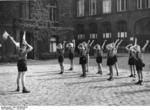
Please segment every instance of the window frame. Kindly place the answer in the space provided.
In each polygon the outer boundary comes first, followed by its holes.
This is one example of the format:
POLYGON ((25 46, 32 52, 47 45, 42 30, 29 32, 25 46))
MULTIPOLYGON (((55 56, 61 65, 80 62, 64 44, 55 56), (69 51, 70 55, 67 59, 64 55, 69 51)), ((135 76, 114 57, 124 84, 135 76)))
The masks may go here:
POLYGON ((112 0, 103 0, 102 7, 102 12, 103 14, 107 14, 112 13, 112 0), (108 4, 108 2, 109 2, 109 3, 108 4), (110 5, 110 6, 109 7, 109 5, 110 5), (108 8, 110 9, 107 9, 108 8))
POLYGON ((117 0, 117 12, 123 12, 127 11, 127 0, 117 0))
POLYGON ((89 0, 89 16, 97 15, 97 0, 89 0), (95 7, 95 8, 94 9, 94 7, 95 7))
POLYGON ((76 12, 77 16, 77 17, 81 17, 85 16, 85 0, 77 0, 76 5, 77 14, 76 12))

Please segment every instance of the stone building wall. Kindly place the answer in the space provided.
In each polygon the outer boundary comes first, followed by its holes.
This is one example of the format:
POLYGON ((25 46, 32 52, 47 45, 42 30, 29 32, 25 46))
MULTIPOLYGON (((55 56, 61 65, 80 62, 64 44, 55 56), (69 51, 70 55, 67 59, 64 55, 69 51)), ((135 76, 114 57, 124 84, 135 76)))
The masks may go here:
MULTIPOLYGON (((27 31, 27 38, 28 42, 34 47, 33 53, 32 51, 28 56, 35 59, 38 58, 43 57, 42 54, 46 54, 50 58, 54 56, 56 57, 55 53, 50 53, 50 51, 49 42, 50 38, 55 36, 57 40, 57 43, 66 40, 71 39, 69 40, 73 39, 73 33, 72 22, 73 18, 72 13, 72 0, 57 0, 58 10, 59 11, 55 14, 58 14, 58 19, 57 17, 56 21, 51 21, 50 18, 50 12, 49 7, 51 3, 55 1, 56 0, 27 0, 19 2, 21 1, 12 2, 8 1, 3 3, 1 1, 0 14, 0 18, 1 26, 0 35, 1 33, 1 36, 5 29, 6 30, 19 42, 23 32, 23 31, 27 31)), ((11 57, 16 57, 16 51, 14 47, 9 41, 5 41, 1 40, 3 44, 2 50, 0 53, 4 59, 4 60, 11 59, 11 57)))

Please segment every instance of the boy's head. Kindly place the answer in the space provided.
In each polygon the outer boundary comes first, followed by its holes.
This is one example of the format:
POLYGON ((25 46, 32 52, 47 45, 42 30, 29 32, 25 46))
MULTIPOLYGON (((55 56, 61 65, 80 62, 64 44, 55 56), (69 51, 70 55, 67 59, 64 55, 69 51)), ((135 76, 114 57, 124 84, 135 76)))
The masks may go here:
POLYGON ((62 49, 63 47, 61 43, 59 43, 57 47, 58 49, 62 49))
POLYGON ((70 42, 69 44, 68 42, 68 47, 71 48, 75 47, 74 46, 74 44, 70 42))
POLYGON ((80 43, 79 46, 80 50, 85 50, 85 47, 83 43, 80 43))
POLYGON ((98 50, 102 49, 101 48, 101 47, 98 43, 96 46, 97 51, 98 50))
POLYGON ((87 44, 86 42, 82 42, 83 46, 85 46, 86 48, 87 44))
POLYGON ((108 50, 112 50, 115 46, 115 44, 113 43, 111 43, 106 46, 106 47, 108 50))

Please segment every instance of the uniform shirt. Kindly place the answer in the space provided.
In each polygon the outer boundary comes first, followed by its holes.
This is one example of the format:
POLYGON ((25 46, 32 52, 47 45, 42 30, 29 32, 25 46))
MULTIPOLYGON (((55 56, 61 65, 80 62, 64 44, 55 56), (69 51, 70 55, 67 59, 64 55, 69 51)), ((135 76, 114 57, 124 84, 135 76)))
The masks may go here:
POLYGON ((85 56, 86 56, 86 52, 87 54, 86 49, 83 50, 80 50, 80 57, 85 56))
POLYGON ((129 59, 134 57, 135 55, 130 49, 129 54, 129 59))
POLYGON ((22 50, 21 48, 18 48, 18 59, 21 60, 27 60, 27 49, 22 50))
POLYGON ((64 48, 60 49, 57 49, 58 56, 63 56, 64 54, 64 48))
POLYGON ((88 44, 86 47, 86 54, 89 54, 90 52, 90 46, 88 44))
POLYGON ((76 50, 72 47, 70 48, 69 49, 69 54, 74 54, 74 50, 76 50))
POLYGON ((95 50, 96 54, 96 57, 102 56, 103 52, 101 49, 97 49, 95 50))
POLYGON ((110 57, 114 57, 117 53, 117 49, 115 48, 113 49, 108 51, 108 52, 107 56, 110 57))

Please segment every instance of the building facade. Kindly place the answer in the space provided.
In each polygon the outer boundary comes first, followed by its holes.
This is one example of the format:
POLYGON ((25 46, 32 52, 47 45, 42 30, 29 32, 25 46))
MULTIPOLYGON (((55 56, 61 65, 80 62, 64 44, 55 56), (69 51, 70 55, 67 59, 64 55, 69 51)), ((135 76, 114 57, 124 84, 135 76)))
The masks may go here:
MULTIPOLYGON (((72 39, 73 39, 73 29, 72 22, 73 18, 72 9, 72 0, 25 0, 22 0, 18 1, 0 1, 0 31, 1 36, 6 29, 11 36, 13 36, 15 40, 19 42, 22 35, 23 35, 23 31, 27 31, 26 38, 27 42, 33 46, 34 50, 30 53, 29 52, 28 58, 33 59, 41 59, 52 58, 56 57, 56 44, 65 40, 68 41, 72 39)), ((0 55, 2 60, 13 59, 15 59, 17 56, 16 50, 13 45, 9 40, 5 41, 0 37, 0 41, 2 45, 0 49, 0 55)))
MULTIPOLYGON (((74 0, 74 9, 73 14, 75 19, 74 22, 75 34, 76 38, 78 41, 78 43, 83 41, 86 40, 95 40, 95 43, 99 42, 101 45, 104 40, 108 40, 108 42, 111 42, 119 38, 124 40, 123 45, 122 43, 121 48, 124 48, 124 46, 134 41, 134 37, 138 37, 138 45, 139 43, 142 47, 143 46, 146 40, 150 40, 150 0, 74 0)), ((150 46, 149 48, 148 46, 147 51, 150 50, 150 46)))

